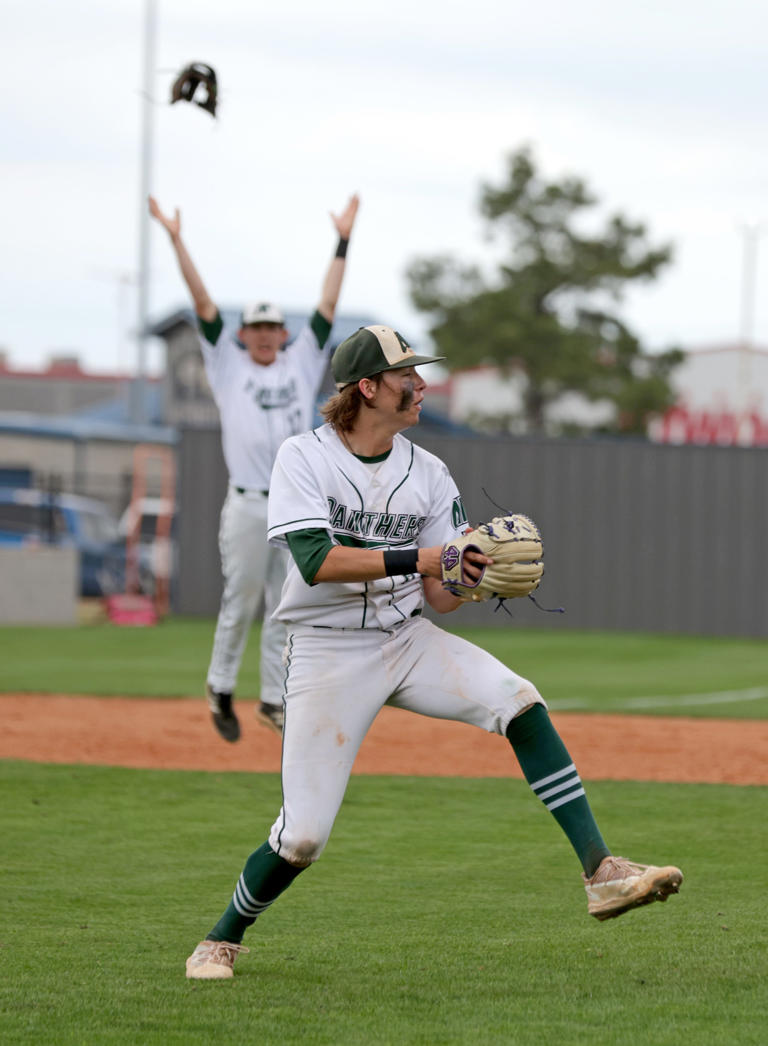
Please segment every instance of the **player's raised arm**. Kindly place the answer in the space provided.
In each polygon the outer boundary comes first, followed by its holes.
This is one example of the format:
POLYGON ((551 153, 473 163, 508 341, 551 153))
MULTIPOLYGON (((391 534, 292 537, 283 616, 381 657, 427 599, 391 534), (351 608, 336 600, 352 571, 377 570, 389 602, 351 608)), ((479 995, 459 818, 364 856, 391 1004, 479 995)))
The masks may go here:
POLYGON ((211 298, 196 268, 181 237, 181 217, 178 207, 172 218, 165 214, 160 208, 155 198, 150 195, 148 199, 150 213, 166 230, 176 255, 181 273, 192 297, 196 314, 203 320, 210 323, 218 316, 218 308, 211 298))
POLYGON ((339 237, 336 253, 331 262, 326 273, 317 310, 329 323, 333 322, 336 308, 340 294, 346 267, 346 251, 355 221, 359 204, 359 197, 355 194, 350 199, 341 215, 330 214, 339 237))

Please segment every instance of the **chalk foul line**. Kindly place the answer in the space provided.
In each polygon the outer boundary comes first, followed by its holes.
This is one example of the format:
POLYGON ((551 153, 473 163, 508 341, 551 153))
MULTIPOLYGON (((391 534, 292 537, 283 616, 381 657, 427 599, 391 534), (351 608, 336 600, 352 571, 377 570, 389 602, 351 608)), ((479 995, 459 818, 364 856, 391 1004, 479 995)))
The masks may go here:
POLYGON ((720 704, 730 704, 753 701, 768 698, 768 686, 698 694, 644 696, 624 699, 610 705, 602 701, 596 702, 590 699, 577 697, 548 702, 549 708, 553 711, 596 708, 607 711, 622 710, 633 708, 643 709, 720 704))

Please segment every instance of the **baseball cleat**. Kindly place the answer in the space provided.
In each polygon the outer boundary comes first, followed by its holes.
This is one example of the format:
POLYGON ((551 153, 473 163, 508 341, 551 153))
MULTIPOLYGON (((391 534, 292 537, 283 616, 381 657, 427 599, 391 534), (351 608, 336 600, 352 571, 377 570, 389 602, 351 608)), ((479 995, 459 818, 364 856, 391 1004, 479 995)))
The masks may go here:
POLYGON ((665 901, 670 894, 678 892, 683 879, 682 871, 674 866, 657 867, 638 864, 621 857, 607 856, 590 879, 583 875, 588 900, 588 913, 601 921, 616 917, 631 909, 657 901, 665 901))
POLYGON ((206 684, 206 699, 211 712, 214 725, 219 734, 228 742, 236 742, 240 737, 240 726, 237 717, 232 708, 233 696, 232 692, 220 692, 213 689, 210 684, 206 684))
POLYGON ((233 975, 233 965, 238 954, 248 953, 249 949, 238 944, 220 941, 206 940, 200 942, 186 961, 186 978, 191 979, 231 979, 233 975))
POLYGON ((255 717, 257 722, 261 725, 273 731, 279 735, 282 735, 284 720, 284 712, 282 706, 260 702, 255 711, 255 717))

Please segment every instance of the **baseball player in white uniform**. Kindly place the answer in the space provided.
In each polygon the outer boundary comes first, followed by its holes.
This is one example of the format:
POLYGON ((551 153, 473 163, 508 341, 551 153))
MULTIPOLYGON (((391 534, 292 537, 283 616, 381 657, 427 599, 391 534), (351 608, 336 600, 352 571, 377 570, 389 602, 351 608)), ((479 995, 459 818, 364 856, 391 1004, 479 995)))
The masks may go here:
MULTIPOLYGON (((581 861, 590 914, 603 921, 677 891, 683 875, 676 867, 643 866, 611 855, 594 820, 577 769, 548 716, 546 704, 534 685, 480 648, 435 626, 421 614, 425 600, 438 614, 454 610, 461 602, 442 584, 442 548, 468 529, 459 492, 444 463, 400 434, 418 421, 426 383, 414 367, 434 359, 416 355, 399 333, 385 326, 362 328, 338 347, 331 364, 339 392, 322 408, 327 424, 287 440, 278 452, 270 487, 269 540, 289 546, 293 558, 275 617, 288 627, 284 661, 283 805, 265 843, 248 858, 226 912, 186 962, 187 978, 222 979, 231 977, 245 931, 325 849, 360 744, 384 704, 428 716, 459 721, 508 738, 530 786, 560 824, 581 861)), ((469 551, 468 573, 476 578, 489 557, 469 551)))
POLYGON ((353 195, 342 214, 332 217, 340 241, 326 274, 316 311, 297 337, 283 352, 288 335, 281 310, 269 301, 246 305, 238 331, 225 328, 218 307, 212 300, 182 240, 179 210, 172 219, 161 211, 153 197, 149 198, 150 212, 167 231, 198 316, 200 344, 208 380, 220 414, 224 456, 229 476, 228 492, 221 513, 219 540, 224 586, 206 684, 206 696, 215 727, 226 741, 238 741, 241 728, 233 707, 234 690, 250 627, 263 597, 264 611, 260 650, 261 698, 255 715, 261 724, 281 733, 283 720, 281 655, 285 642, 285 624, 271 615, 278 602, 290 557, 287 549, 267 543, 267 509, 271 470, 278 448, 285 439, 309 428, 314 418, 314 406, 327 364, 326 347, 344 277, 346 252, 358 208, 358 197, 353 195))

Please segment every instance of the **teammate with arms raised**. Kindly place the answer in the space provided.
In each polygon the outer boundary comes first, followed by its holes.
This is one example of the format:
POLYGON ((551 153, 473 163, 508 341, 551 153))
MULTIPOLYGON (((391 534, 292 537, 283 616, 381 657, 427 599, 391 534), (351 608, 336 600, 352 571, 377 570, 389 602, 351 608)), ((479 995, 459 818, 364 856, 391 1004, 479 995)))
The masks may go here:
POLYGON ((283 352, 288 335, 281 310, 270 302, 258 302, 245 306, 238 331, 227 329, 182 240, 179 210, 172 218, 162 212, 154 198, 149 198, 150 213, 167 230, 199 321, 199 337, 207 376, 220 414, 224 457, 229 475, 229 489, 221 513, 219 540, 224 587, 207 677, 206 694, 215 727, 227 741, 238 741, 241 726, 232 706, 235 686, 251 623, 263 597, 264 614, 261 638, 261 701, 257 709, 257 721, 279 733, 282 729, 282 653, 285 641, 285 624, 273 618, 290 558, 287 550, 266 542, 267 506, 271 470, 278 448, 286 438, 308 429, 313 422, 315 402, 328 361, 325 351, 344 277, 346 251, 358 208, 358 197, 353 196, 340 216, 331 215, 340 240, 323 282, 320 301, 309 322, 283 352))
MULTIPOLYGON (((434 359, 417 355, 391 327, 362 328, 338 347, 331 364, 339 392, 323 407, 326 425, 285 441, 278 454, 272 478, 269 514, 269 540, 287 543, 294 558, 275 617, 287 625, 282 773, 283 805, 266 842, 248 858, 225 914, 187 960, 187 977, 198 979, 229 979, 245 930, 323 851, 342 800, 357 751, 380 708, 386 704, 432 717, 455 720, 507 737, 534 793, 545 803, 568 837, 582 864, 590 914, 604 920, 677 891, 683 875, 676 867, 641 866, 610 854, 592 815, 578 772, 554 727, 536 687, 477 646, 440 629, 422 616, 423 599, 438 613, 452 611, 462 602, 443 585, 442 552, 468 529, 459 493, 444 463, 401 436, 401 431, 418 422, 426 384, 414 367, 434 359)), ((467 549, 464 567, 476 579, 492 559, 467 549)))

